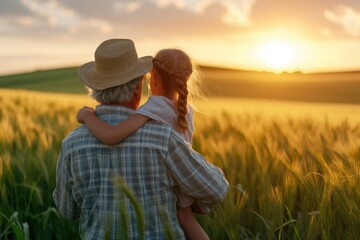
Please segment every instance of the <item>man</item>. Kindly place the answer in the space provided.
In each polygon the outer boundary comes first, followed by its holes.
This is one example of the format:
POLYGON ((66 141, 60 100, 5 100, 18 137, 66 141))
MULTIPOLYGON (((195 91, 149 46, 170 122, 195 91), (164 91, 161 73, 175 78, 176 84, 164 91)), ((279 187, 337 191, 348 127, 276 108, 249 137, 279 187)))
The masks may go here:
MULTIPOLYGON (((93 136, 85 126, 76 129, 64 139, 57 164, 56 185, 53 195, 56 206, 66 219, 80 219, 80 236, 85 239, 166 239, 170 233, 176 239, 186 239, 177 219, 176 208, 176 197, 172 188, 177 187, 186 194, 194 198, 199 205, 211 208, 216 204, 223 200, 228 190, 228 184, 221 170, 208 162, 202 155, 192 150, 170 126, 156 121, 148 121, 145 125, 118 145, 112 146, 104 145, 93 136)), ((101 43, 95 52, 95 62, 89 62, 80 67, 79 72, 80 80, 90 88, 91 95, 101 104, 96 109, 96 114, 103 120, 113 125, 128 118, 140 104, 143 76, 152 69, 152 57, 146 57, 138 58, 134 44, 131 40, 123 39, 110 39, 101 43)))

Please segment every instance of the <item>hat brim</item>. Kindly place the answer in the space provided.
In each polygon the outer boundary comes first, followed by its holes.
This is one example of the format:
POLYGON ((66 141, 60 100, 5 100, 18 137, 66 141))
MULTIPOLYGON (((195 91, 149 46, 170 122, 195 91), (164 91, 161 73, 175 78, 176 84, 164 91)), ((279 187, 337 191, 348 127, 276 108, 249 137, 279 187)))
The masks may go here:
POLYGON ((95 60, 84 64, 79 68, 78 73, 79 80, 89 87, 96 90, 101 90, 121 85, 125 84, 138 77, 144 75, 152 70, 153 66, 152 59, 154 58, 151 56, 146 56, 139 58, 137 63, 131 68, 124 71, 118 72, 117 75, 111 76, 103 76, 97 72, 96 67, 95 60))

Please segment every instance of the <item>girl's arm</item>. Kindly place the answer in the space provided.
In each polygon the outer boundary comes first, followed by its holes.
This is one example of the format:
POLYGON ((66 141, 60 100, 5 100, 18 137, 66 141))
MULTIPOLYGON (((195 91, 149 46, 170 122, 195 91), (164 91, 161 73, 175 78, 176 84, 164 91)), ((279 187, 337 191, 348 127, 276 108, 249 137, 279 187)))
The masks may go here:
POLYGON ((129 117, 123 121, 114 126, 108 124, 97 117, 93 109, 88 107, 83 107, 85 108, 80 109, 77 116, 78 123, 84 123, 87 127, 92 133, 96 137, 102 142, 109 145, 113 145, 119 143, 134 132, 139 128, 145 124, 149 119, 148 117, 137 113, 133 114, 129 117))

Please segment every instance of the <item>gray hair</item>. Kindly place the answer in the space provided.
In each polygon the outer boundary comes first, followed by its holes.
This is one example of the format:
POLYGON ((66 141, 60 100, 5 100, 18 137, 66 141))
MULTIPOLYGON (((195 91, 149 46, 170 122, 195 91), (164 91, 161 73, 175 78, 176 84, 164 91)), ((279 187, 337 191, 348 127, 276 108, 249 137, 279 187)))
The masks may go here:
POLYGON ((135 89, 143 78, 145 76, 140 76, 125 84, 105 89, 101 90, 96 90, 89 87, 88 86, 89 95, 98 102, 103 104, 107 104, 125 102, 130 101, 134 93, 135 89))

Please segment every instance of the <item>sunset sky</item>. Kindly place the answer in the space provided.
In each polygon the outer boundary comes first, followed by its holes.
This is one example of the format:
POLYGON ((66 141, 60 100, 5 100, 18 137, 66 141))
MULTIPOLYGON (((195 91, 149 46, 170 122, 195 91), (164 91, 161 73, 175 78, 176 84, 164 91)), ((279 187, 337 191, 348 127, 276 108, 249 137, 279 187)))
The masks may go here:
POLYGON ((226 67, 233 67, 246 70, 295 71, 311 72, 318 71, 360 70, 360 0, 202 0, 135 0, 129 1, 99 0, 3 0, 0 3, 0 74, 67 66, 76 66, 92 60, 96 48, 103 40, 111 38, 129 38, 134 40, 139 56, 153 55, 162 48, 175 47, 183 49, 198 63, 226 67))

